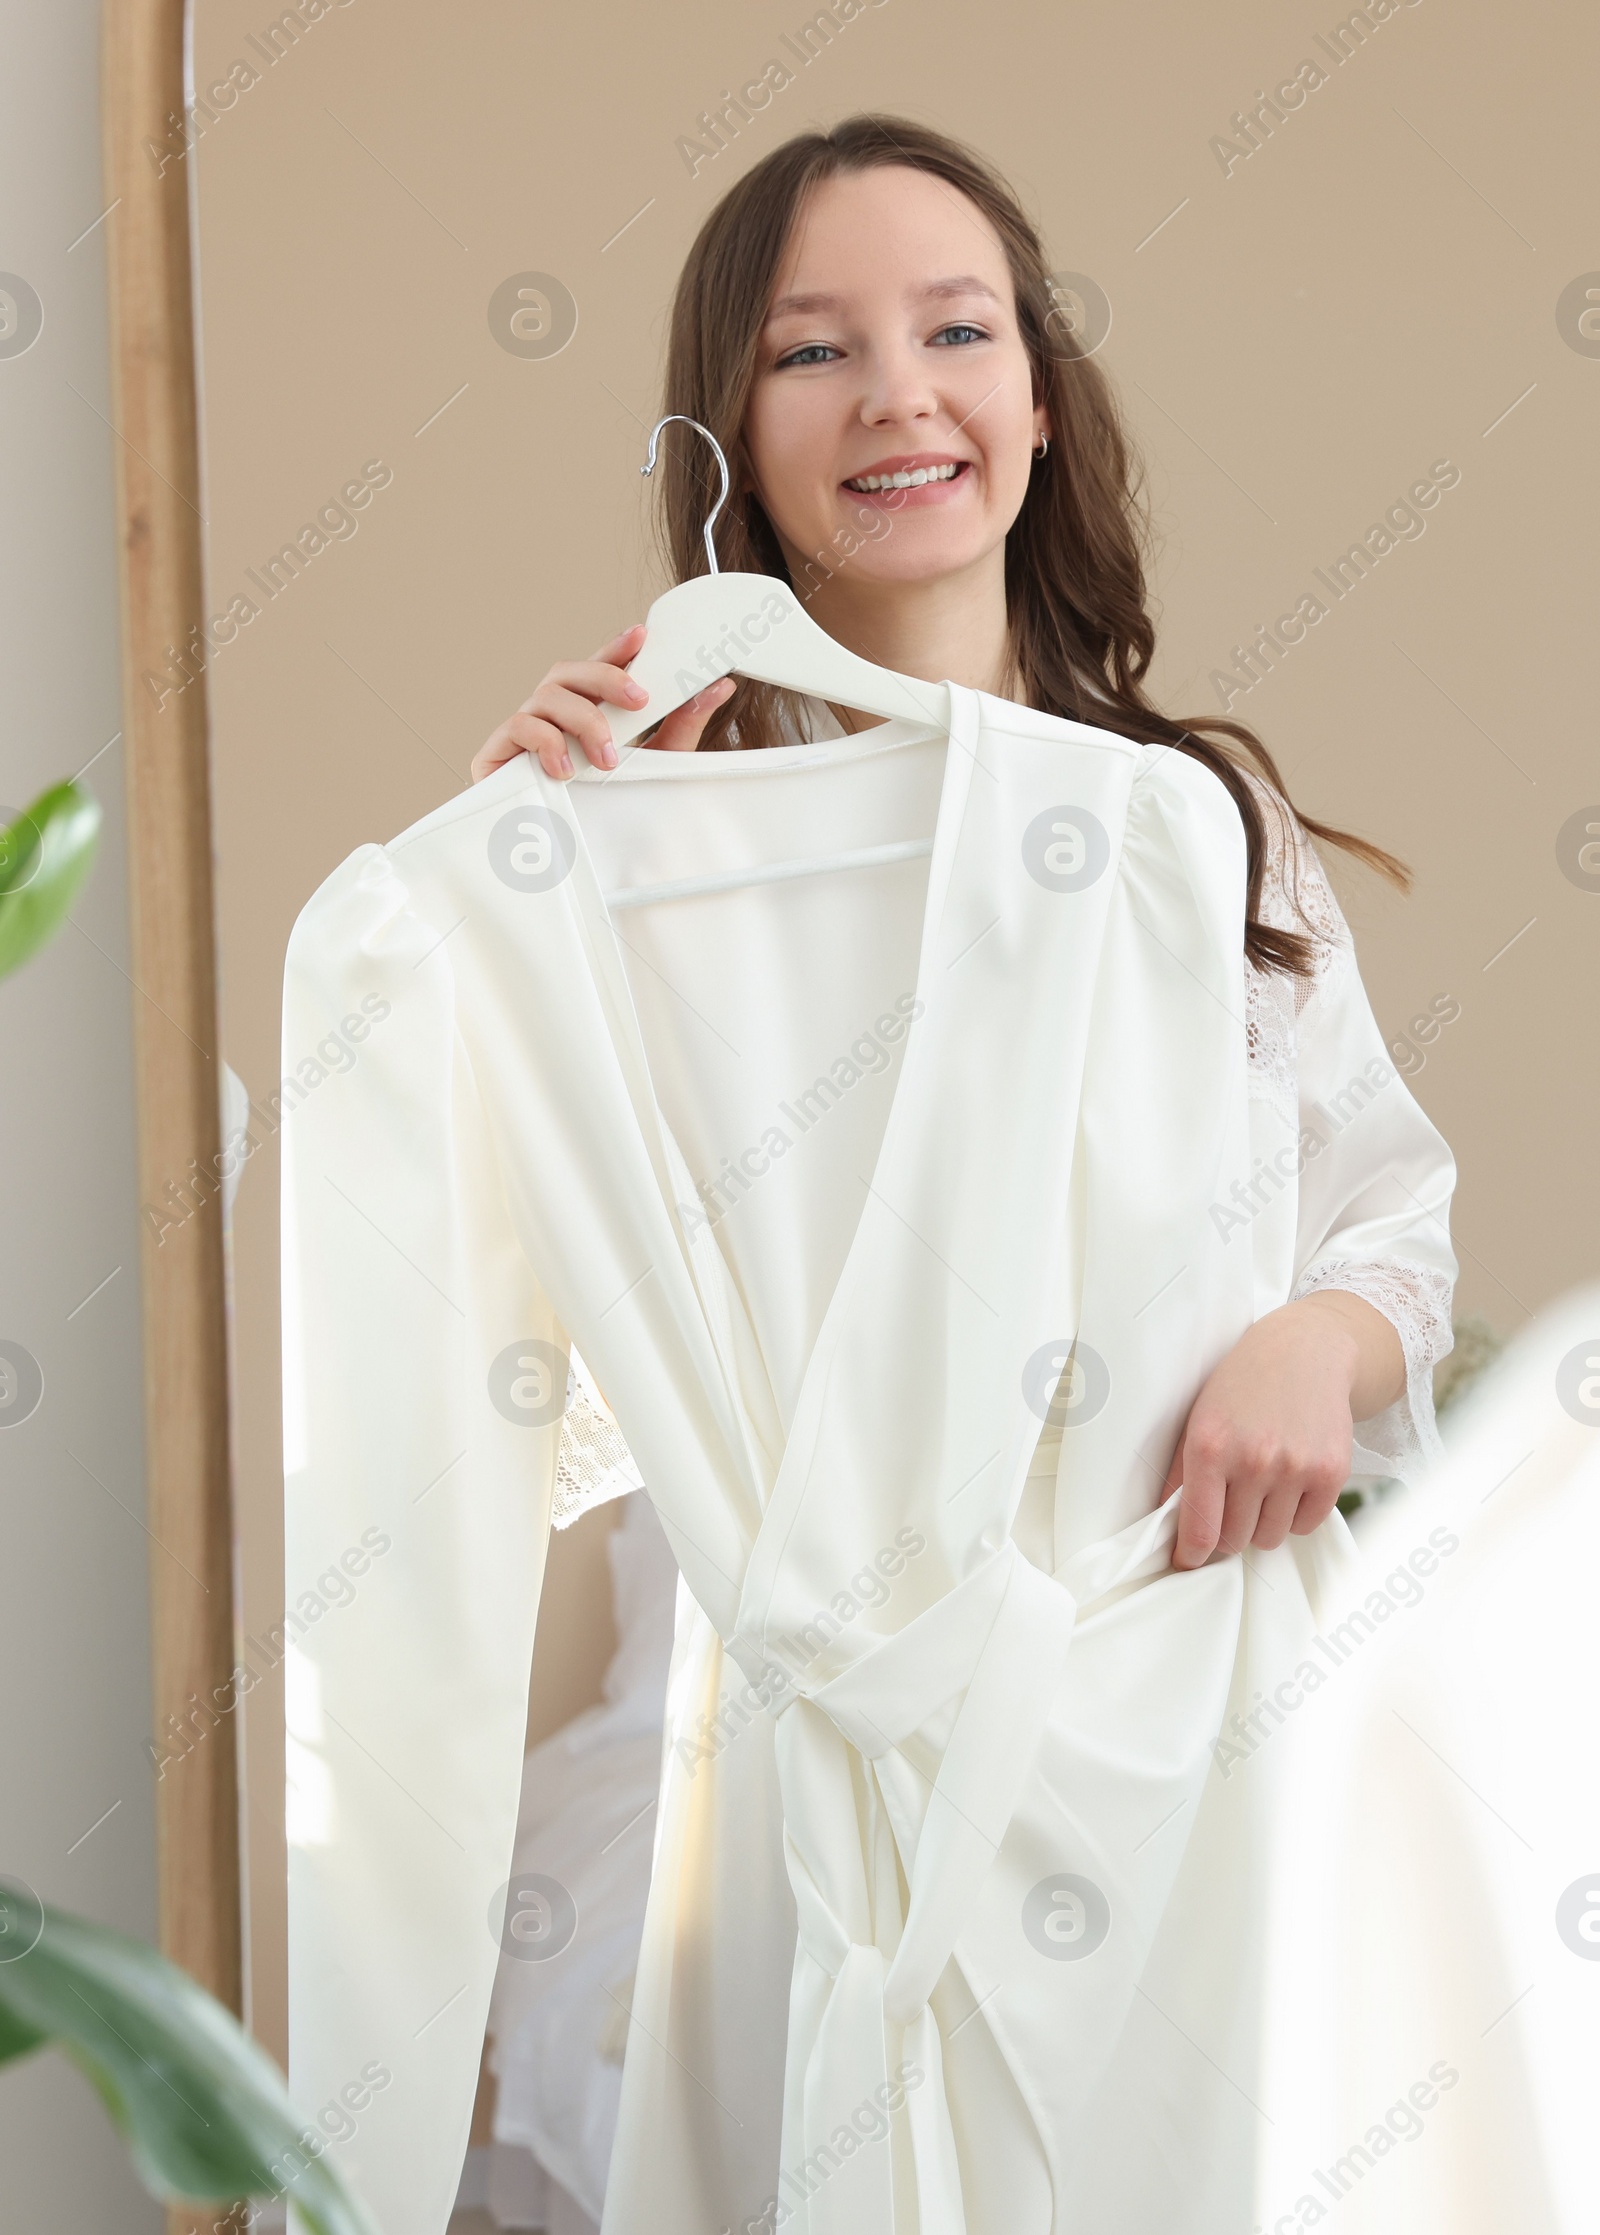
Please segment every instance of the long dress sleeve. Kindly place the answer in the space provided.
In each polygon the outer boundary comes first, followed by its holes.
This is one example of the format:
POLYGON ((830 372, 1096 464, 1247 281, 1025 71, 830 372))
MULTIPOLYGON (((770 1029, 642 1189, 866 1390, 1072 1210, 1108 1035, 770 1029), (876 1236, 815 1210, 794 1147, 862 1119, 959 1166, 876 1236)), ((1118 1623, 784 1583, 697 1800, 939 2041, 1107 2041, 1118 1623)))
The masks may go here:
POLYGON ((290 939, 285 972, 282 1209, 285 1412, 285 1667, 288 1769, 290 2086, 382 2226, 445 2225, 466 2140, 515 1832, 533 1633, 555 1488, 569 1345, 520 1245, 506 1208, 497 1152, 458 1028, 449 921, 431 922, 384 848, 363 846, 308 901, 290 939))
POLYGON ((1412 1096, 1385 1043, 1362 982, 1351 935, 1313 843, 1266 786, 1256 783, 1269 835, 1260 913, 1265 922, 1314 935, 1317 961, 1309 981, 1246 968, 1251 1061, 1274 1095, 1284 1097, 1298 1127, 1301 1159, 1292 1299, 1329 1287, 1362 1296, 1394 1325, 1405 1357, 1406 1387, 1388 1407, 1356 1425, 1353 1476, 1414 1478, 1441 1450, 1434 1414, 1432 1368, 1452 1348, 1451 1303, 1457 1268, 1447 1226, 1456 1168, 1446 1143, 1412 1096))

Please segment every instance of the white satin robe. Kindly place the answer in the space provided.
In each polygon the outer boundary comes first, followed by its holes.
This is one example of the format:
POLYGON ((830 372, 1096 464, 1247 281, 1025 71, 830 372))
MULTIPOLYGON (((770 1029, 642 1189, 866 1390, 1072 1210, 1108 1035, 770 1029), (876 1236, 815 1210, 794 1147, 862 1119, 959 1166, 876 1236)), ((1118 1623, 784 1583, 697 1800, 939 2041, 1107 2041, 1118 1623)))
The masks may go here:
MULTIPOLYGON (((1351 1549, 1341 1517, 1275 1550, 1171 1572, 1177 1496, 1158 1502, 1172 1443, 1202 1378, 1255 1318, 1328 1269, 1400 1256, 1448 1287, 1449 1152, 1397 1078, 1364 1102, 1298 1182, 1259 1183, 1283 1117, 1252 1085, 1242 965, 1244 836, 1225 789, 1193 760, 951 686, 944 730, 901 722, 821 744, 701 757, 639 751, 559 786, 522 760, 331 875, 296 923, 285 976, 285 1072, 366 1000, 373 1023, 351 1068, 310 1088, 283 1127, 288 1603, 374 1523, 393 1541, 353 1599, 300 1640, 291 1681, 290 2085, 313 2108, 378 2056, 394 2074, 338 2153, 390 2235, 442 2235, 466 2140, 515 1826, 529 1660, 571 1343, 615 1409, 685 1583, 605 2235, 786 2229, 832 2235, 1240 2235, 1261 2137, 1259 1893, 1272 1780, 1220 1776, 1213 1746, 1263 1670, 1292 1660, 1351 1549), (931 834, 932 858, 607 914, 615 887, 931 834)), ((1383 1056, 1354 970, 1328 1026, 1332 1070, 1383 1056)))

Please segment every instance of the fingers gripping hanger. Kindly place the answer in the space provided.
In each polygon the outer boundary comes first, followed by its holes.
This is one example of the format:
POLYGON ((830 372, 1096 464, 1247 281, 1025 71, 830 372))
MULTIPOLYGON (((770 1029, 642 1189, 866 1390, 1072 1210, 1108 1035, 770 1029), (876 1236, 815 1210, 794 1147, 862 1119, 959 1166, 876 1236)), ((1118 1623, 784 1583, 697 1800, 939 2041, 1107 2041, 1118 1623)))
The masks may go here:
MULTIPOLYGON (((830 638, 803 608, 790 586, 774 576, 719 570, 714 541, 714 524, 730 491, 727 458, 710 430, 684 414, 668 414, 653 428, 642 476, 653 472, 662 428, 677 419, 706 437, 716 455, 722 485, 702 531, 708 572, 672 587, 652 603, 647 615, 645 643, 628 670, 649 695, 643 708, 602 707, 614 743, 619 749, 729 672, 894 719, 907 716, 943 730, 948 705, 944 687, 871 663, 830 638)), ((759 865, 750 869, 624 889, 605 896, 611 910, 854 867, 868 867, 930 854, 932 840, 897 842, 828 856, 759 865)))

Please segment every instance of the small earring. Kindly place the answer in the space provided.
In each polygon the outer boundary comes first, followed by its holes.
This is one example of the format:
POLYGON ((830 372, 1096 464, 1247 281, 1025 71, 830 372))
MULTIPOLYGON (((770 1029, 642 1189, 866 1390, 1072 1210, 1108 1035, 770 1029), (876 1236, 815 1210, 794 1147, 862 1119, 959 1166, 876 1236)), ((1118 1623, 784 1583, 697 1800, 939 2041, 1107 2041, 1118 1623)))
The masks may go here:
POLYGON ((1049 448, 1049 436, 1041 431, 1037 445, 1033 449, 1033 456, 1037 459, 1043 459, 1049 448))

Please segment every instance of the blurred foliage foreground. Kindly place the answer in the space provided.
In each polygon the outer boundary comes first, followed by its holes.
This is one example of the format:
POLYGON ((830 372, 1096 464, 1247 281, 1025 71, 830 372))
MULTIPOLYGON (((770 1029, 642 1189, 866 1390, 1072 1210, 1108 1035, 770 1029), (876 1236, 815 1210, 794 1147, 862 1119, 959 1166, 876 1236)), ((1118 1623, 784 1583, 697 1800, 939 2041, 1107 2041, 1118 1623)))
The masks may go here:
MULTIPOLYGON (((377 2235, 373 2224, 325 2159, 331 2136, 297 2117, 275 2065, 225 2008, 155 1950, 98 1924, 46 1907, 29 1890, 0 1881, 0 2066, 51 2045, 62 2051, 90 2081, 123 2136, 144 2187, 161 2199, 233 2207, 247 2199, 289 2195, 311 2235, 377 2235)), ((0 978, 29 960, 58 929, 90 872, 102 817, 93 795, 69 780, 55 785, 0 827, 0 978)))
POLYGON ((325 2157, 331 2138, 296 2115, 275 2064, 226 2009, 153 1948, 100 1925, 46 1906, 18 1883, 0 1881, 0 2066, 50 2045, 60 2049, 88 2079, 126 2142, 141 2182, 159 2199, 233 2207, 245 2199, 289 2195, 311 2235, 377 2235, 373 2221, 351 2196, 325 2157))
POLYGON ((47 790, 24 813, 0 827, 0 977, 17 968, 41 947, 60 925, 88 874, 97 846, 101 815, 94 797, 69 780, 47 790))

